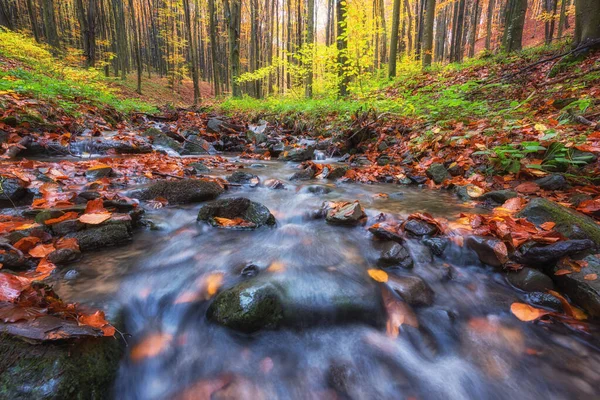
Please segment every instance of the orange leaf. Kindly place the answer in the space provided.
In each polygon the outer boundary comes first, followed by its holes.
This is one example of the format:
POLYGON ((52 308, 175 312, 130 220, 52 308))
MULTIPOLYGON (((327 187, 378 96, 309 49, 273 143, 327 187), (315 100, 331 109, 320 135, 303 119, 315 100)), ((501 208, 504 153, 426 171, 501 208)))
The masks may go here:
POLYGON ((384 283, 388 281, 388 275, 385 271, 377 269, 369 269, 368 272, 369 276, 376 281, 384 283))
POLYGON ((545 310, 533 307, 527 304, 515 302, 511 306, 511 311, 519 320, 527 322, 536 320, 544 316, 549 314, 550 312, 545 310))
POLYGON ((102 330, 105 336, 114 336, 115 332, 116 332, 115 328, 111 326, 105 318, 105 315, 103 311, 97 310, 94 314, 88 315, 83 314, 79 316, 78 320, 80 324, 87 325, 102 330))
POLYGON ((54 224, 68 220, 76 219, 78 217, 78 213, 76 212, 68 212, 63 215, 57 218, 49 219, 45 221, 45 225, 50 225, 54 224))
POLYGON ((238 217, 233 219, 224 218, 220 217, 214 217, 215 222, 220 226, 225 227, 251 227, 255 226, 255 224, 251 222, 238 217))
POLYGON ((111 218, 112 214, 110 212, 107 212, 103 213, 85 214, 79 217, 79 221, 86 224, 93 225, 97 225, 102 223, 106 221, 111 218))
POLYGON ((23 290, 29 286, 30 282, 27 278, 24 278, 10 274, 6 273, 0 273, 0 301, 4 301, 13 302, 17 299, 23 290))
POLYGON ((584 279, 589 281, 593 281, 597 280, 598 277, 596 273, 592 273, 584 276, 584 279))
POLYGON ((587 319, 587 315, 581 310, 577 308, 572 306, 562 295, 557 292, 552 290, 548 290, 548 293, 559 299, 563 307, 565 314, 578 320, 583 320, 587 319))
POLYGON ((36 245, 41 241, 38 237, 29 236, 21 239, 14 244, 14 247, 21 251, 25 253, 27 253, 36 245))
POLYGON ((525 194, 532 194, 537 193, 540 189, 540 188, 536 183, 532 182, 524 182, 517 186, 515 189, 517 192, 525 194))
POLYGON ((104 208, 103 204, 103 200, 100 198, 97 199, 88 201, 86 205, 85 213, 87 214, 96 213, 105 213, 108 211, 104 208))
POLYGON ((172 335, 164 333, 155 333, 157 334, 152 334, 146 337, 139 343, 133 347, 130 354, 131 358, 134 362, 138 362, 146 358, 152 358, 163 352, 169 346, 173 339, 172 335))
POLYGON ((77 251, 81 250, 80 249, 76 238, 60 238, 55 245, 56 249, 71 249, 77 251))
POLYGON ((36 247, 29 251, 29 253, 32 257, 37 258, 43 258, 50 254, 51 253, 56 250, 53 244, 40 244, 36 246, 36 247))
POLYGON ((544 230, 549 231, 553 229, 556 225, 556 223, 554 222, 549 221, 544 223, 543 223, 539 226, 544 230))
POLYGON ((559 269, 553 274, 556 276, 560 276, 570 274, 574 271, 572 271, 565 269, 559 269))

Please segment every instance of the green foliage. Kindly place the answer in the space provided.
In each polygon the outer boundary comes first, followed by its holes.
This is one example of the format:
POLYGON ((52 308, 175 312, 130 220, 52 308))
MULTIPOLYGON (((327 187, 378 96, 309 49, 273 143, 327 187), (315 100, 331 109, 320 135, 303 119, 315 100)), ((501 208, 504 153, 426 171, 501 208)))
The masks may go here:
POLYGON ((472 155, 486 155, 494 166, 501 171, 507 173, 518 173, 521 168, 521 160, 528 156, 528 155, 537 153, 541 151, 546 151, 545 147, 541 146, 539 142, 529 141, 531 142, 523 142, 519 144, 510 144, 498 146, 491 149, 475 152, 472 155))
MULTIPOLYGON (((117 90, 111 87, 108 82, 98 70, 75 67, 64 61, 58 60, 49 52, 48 48, 35 42, 32 38, 21 34, 5 30, 0 28, 0 56, 21 62, 22 66, 4 68, 0 70, 0 92, 14 92, 28 95, 38 99, 53 101, 62 107, 68 113, 74 113, 81 104, 85 104, 98 106, 107 105, 113 107, 121 112, 141 111, 152 112, 154 108, 140 101, 133 99, 122 100, 116 95, 117 90)), ((79 55, 71 53, 70 59, 75 60, 79 55)))

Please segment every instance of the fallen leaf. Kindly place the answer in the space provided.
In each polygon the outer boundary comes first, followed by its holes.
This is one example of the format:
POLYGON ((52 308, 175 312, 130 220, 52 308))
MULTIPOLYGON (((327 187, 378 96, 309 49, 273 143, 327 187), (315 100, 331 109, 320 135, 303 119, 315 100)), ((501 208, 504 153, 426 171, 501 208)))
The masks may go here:
POLYGON ((88 315, 83 314, 79 316, 78 321, 81 324, 90 326, 102 330, 105 336, 114 336, 116 329, 110 325, 106 319, 103 311, 98 310, 94 314, 88 315))
POLYGON ((21 239, 14 244, 14 247, 21 251, 25 253, 27 253, 38 244, 41 240, 40 238, 32 236, 28 236, 30 237, 25 237, 21 239))
POLYGON ((388 281, 388 275, 385 271, 377 269, 369 269, 368 272, 369 276, 376 281, 384 283, 388 281))
POLYGON ((515 302, 511 306, 511 311, 519 320, 527 322, 536 320, 544 316, 549 314, 550 312, 545 310, 533 307, 527 304, 515 302))
POLYGON ((112 214, 109 212, 104 212, 106 213, 101 213, 85 214, 79 217, 79 221, 86 224, 93 225, 97 225, 102 223, 106 221, 111 218, 112 214))
POLYGON ((104 207, 102 198, 98 198, 98 199, 88 201, 86 205, 85 214, 100 213, 106 213, 107 211, 104 207))
POLYGON ((49 219, 44 222, 47 225, 51 225, 68 220, 78 219, 77 218, 79 213, 75 212, 68 212, 63 215, 57 218, 49 219))
POLYGON ((587 316, 584 312, 576 307, 572 306, 562 295, 557 292, 553 290, 548 290, 548 293, 559 299, 563 307, 565 313, 569 316, 578 320, 586 320, 587 316))
POLYGON ((565 269, 559 269, 553 274, 556 276, 560 276, 569 274, 573 273, 573 271, 565 269))
POLYGON ((596 273, 592 273, 584 276, 584 279, 589 281, 593 281, 597 280, 598 277, 596 273))
POLYGON ((43 258, 50 254, 51 253, 56 250, 53 244, 39 244, 34 248, 29 251, 29 255, 35 258, 43 258))
POLYGON ((147 336, 131 349, 130 356, 134 362, 138 362, 144 359, 154 357, 161 353, 168 348, 172 341, 173 337, 171 334, 163 333, 155 333, 147 336))
POLYGON ((238 217, 233 219, 224 218, 220 217, 214 217, 215 222, 220 226, 225 227, 254 227, 255 225, 253 222, 247 221, 243 219, 238 217))
POLYGON ((536 193, 540 191, 540 188, 536 183, 532 182, 524 182, 514 188, 517 192, 525 194, 532 194, 536 193))
POLYGON ((544 230, 549 231, 553 229, 556 225, 556 223, 554 222, 549 221, 544 223, 543 223, 539 226, 544 230))

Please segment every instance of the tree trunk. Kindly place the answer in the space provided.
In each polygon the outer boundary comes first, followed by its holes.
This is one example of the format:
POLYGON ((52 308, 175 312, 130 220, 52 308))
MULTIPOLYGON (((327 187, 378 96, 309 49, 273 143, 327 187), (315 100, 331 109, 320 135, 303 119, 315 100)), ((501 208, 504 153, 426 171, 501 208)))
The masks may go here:
POLYGON ((522 50, 522 38, 525 19, 527 8, 527 0, 508 0, 505 13, 505 18, 504 31, 502 43, 502 47, 505 52, 510 52, 522 50))
POLYGON ((225 0, 225 17, 227 21, 229 34, 230 71, 232 91, 233 97, 241 97, 241 89, 238 80, 240 73, 240 41, 241 19, 241 0, 225 0))
POLYGON ((216 28, 216 19, 215 0, 208 0, 209 25, 210 37, 211 61, 213 77, 214 95, 219 97, 220 91, 220 81, 219 77, 218 64, 217 39, 216 28))
POLYGON ((308 64, 306 68, 308 69, 307 75, 305 93, 306 98, 312 98, 313 94, 313 74, 314 38, 314 12, 315 0, 307 0, 307 37, 306 42, 309 48, 310 55, 308 64))
POLYGON ((96 61, 96 32, 97 10, 97 0, 89 0, 87 19, 87 45, 86 43, 87 50, 87 54, 86 54, 88 66, 91 67, 95 67, 96 61))
POLYGON ((462 47, 463 39, 464 19, 465 9, 466 5, 465 0, 461 0, 458 2, 458 6, 456 9, 455 27, 453 30, 452 46, 451 59, 452 62, 461 62, 463 57, 463 45, 462 47))
POLYGON ((471 22, 471 27, 469 43, 469 51, 468 56, 472 58, 475 54, 475 48, 477 37, 477 28, 479 24, 480 15, 479 12, 479 0, 474 0, 473 12, 471 22))
POLYGON ((390 79, 396 76, 397 57, 398 43, 398 37, 400 14, 400 0, 394 0, 393 6, 392 25, 391 37, 390 46, 390 55, 388 69, 388 76, 390 79))
POLYGON ((346 72, 347 63, 348 59, 347 50, 348 45, 346 13, 345 0, 336 0, 336 5, 337 25, 338 29, 337 36, 337 45, 338 55, 337 59, 338 65, 339 93, 340 98, 348 95, 348 75, 346 72))
POLYGON ((385 9, 384 0, 378 0, 379 10, 379 15, 382 33, 381 46, 381 52, 380 63, 386 63, 387 59, 387 33, 386 24, 385 9))
POLYGON ((32 0, 27 0, 26 4, 28 12, 32 27, 32 29, 36 42, 40 43, 40 35, 39 28, 38 26, 36 13, 33 5, 32 0))
POLYGON ((494 0, 489 0, 488 7, 487 16, 486 37, 485 47, 489 52, 491 49, 492 29, 493 19, 494 5, 494 0))
POLYGON ((592 40, 600 39, 600 0, 575 0, 575 6, 576 10, 575 19, 575 28, 574 43, 575 45, 584 44, 592 40))
POLYGON ((422 62, 423 68, 429 67, 432 63, 433 49, 433 31, 434 27, 436 0, 427 0, 426 17, 425 15, 424 32, 422 62))
POLYGON ((195 36, 193 32, 194 32, 191 15, 190 0, 183 0, 184 14, 187 34, 188 46, 191 68, 191 72, 193 84, 194 98, 193 105, 197 106, 201 98, 199 83, 199 76, 198 69, 199 65, 198 60, 198 55, 195 36))
POLYGON ((143 69, 141 57, 141 51, 140 44, 139 35, 137 27, 136 12, 133 0, 129 0, 129 4, 133 33, 133 44, 137 69, 137 93, 142 94, 141 86, 143 69))
POLYGON ((565 26, 566 14, 566 10, 567 0, 561 0, 561 7, 559 20, 558 27, 557 37, 562 40, 563 30, 565 26))
POLYGON ((57 50, 60 46, 60 41, 57 29, 54 6, 54 0, 43 0, 43 19, 46 39, 49 44, 57 50))

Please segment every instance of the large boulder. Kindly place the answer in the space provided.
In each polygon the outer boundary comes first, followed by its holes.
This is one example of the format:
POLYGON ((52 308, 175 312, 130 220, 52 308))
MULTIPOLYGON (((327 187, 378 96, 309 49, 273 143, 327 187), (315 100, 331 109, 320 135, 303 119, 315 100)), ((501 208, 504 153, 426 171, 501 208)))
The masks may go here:
POLYGON ((309 281, 302 282, 296 279, 289 279, 284 276, 254 277, 218 294, 208 309, 207 317, 216 323, 241 332, 250 333, 265 329, 274 329, 285 326, 294 327, 321 326, 325 324, 340 324, 361 322, 380 327, 384 320, 383 308, 376 282, 370 279, 365 274, 361 278, 349 279, 341 279, 332 272, 325 270, 321 272, 313 272, 309 281))
POLYGON ((206 222, 216 227, 240 229, 255 229, 264 226, 275 226, 276 222, 275 218, 270 212, 268 208, 261 204, 248 199, 239 197, 240 198, 231 198, 214 201, 203 206, 199 211, 197 220, 206 222), (233 224, 230 226, 219 221, 219 219, 234 220, 239 219, 243 220, 244 224, 233 224))
POLYGON ((139 189, 132 193, 131 197, 137 198, 141 200, 152 200, 158 198, 165 198, 171 204, 184 204, 212 200, 219 196, 224 190, 220 184, 214 181, 206 180, 183 179, 168 181, 164 180, 156 182, 145 188, 139 189))
POLYGON ((66 237, 77 239, 78 244, 81 251, 85 251, 121 245, 130 242, 133 237, 130 223, 107 223, 100 226, 94 226, 68 234, 66 237))
POLYGON ((117 339, 109 337, 85 338, 73 340, 35 341, 30 340, 26 342, 3 333, 0 339, 0 399, 42 399, 46 400, 79 399, 101 400, 112 397, 113 384, 124 349, 117 339))
POLYGON ((596 246, 600 246, 600 226, 592 219, 580 213, 543 198, 534 198, 527 205, 517 216, 523 218, 525 218, 537 225, 547 222, 552 222, 556 223, 555 230, 567 237, 573 239, 590 239, 594 241, 596 246))
POLYGON ((181 152, 183 154, 194 154, 192 155, 201 154, 215 154, 216 151, 212 144, 204 139, 197 135, 189 135, 183 145, 181 152))
MULTIPOLYGON (((563 275, 553 275, 552 278, 560 291, 568 295, 570 299, 589 313, 592 317, 600 317, 600 258, 595 255, 591 255, 583 259, 588 262, 586 267, 582 268, 580 272, 573 271, 572 273, 563 275)), ((556 266, 555 271, 561 267, 556 266)))
POLYGON ((6 178, 0 177, 0 208, 11 207, 19 202, 28 195, 29 191, 24 187, 22 182, 18 179, 10 178, 6 178))

